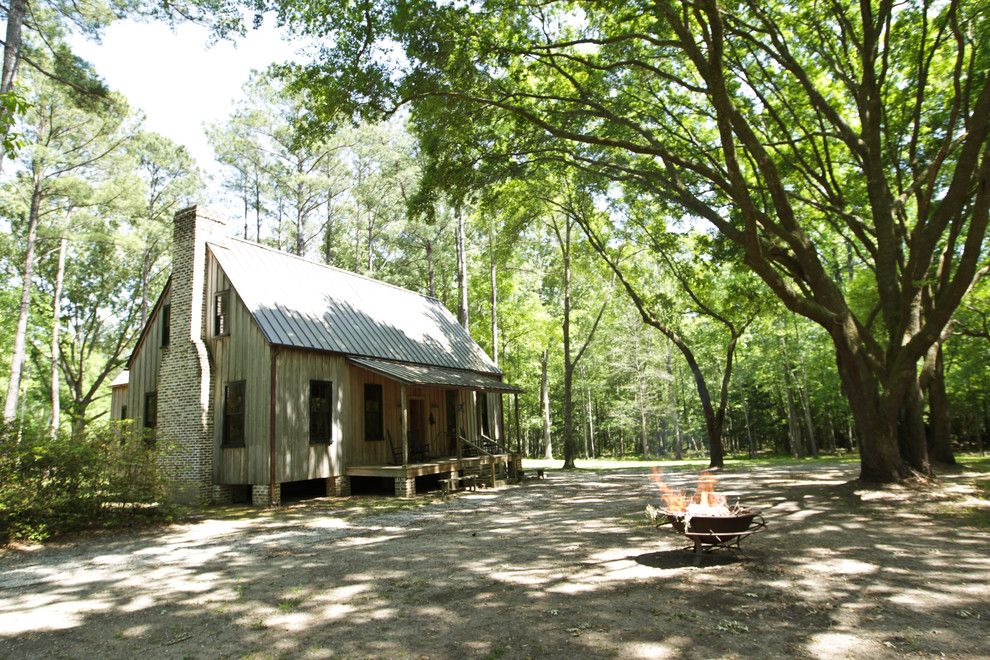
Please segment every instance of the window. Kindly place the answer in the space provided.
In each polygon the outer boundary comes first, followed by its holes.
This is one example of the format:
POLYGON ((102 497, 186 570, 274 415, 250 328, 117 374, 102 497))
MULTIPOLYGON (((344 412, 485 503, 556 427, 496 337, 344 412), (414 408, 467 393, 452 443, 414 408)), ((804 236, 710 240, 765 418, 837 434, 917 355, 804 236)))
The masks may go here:
POLYGON ((120 418, 121 420, 125 420, 127 419, 128 407, 125 403, 121 408, 120 418))
POLYGON ((214 300, 214 317, 213 328, 215 336, 225 336, 230 334, 229 319, 229 290, 223 290, 216 294, 214 300))
POLYGON ((310 380, 310 443, 332 443, 332 382, 328 381, 310 380))
POLYGON ((380 441, 384 439, 382 393, 382 385, 372 383, 364 384, 364 419, 365 425, 364 432, 366 441, 380 441))
POLYGON ((223 423, 222 442, 223 446, 244 446, 245 442, 245 381, 230 382, 225 386, 224 391, 223 423))
POLYGON ((145 394, 144 405, 144 427, 148 429, 154 429, 157 425, 157 392, 150 392, 145 394))
POLYGON ((482 434, 490 438, 491 436, 488 405, 488 394, 484 392, 479 392, 476 399, 476 403, 478 410, 479 425, 482 434))
POLYGON ((162 309, 161 316, 161 346, 164 347, 168 346, 170 342, 170 304, 165 304, 162 309))

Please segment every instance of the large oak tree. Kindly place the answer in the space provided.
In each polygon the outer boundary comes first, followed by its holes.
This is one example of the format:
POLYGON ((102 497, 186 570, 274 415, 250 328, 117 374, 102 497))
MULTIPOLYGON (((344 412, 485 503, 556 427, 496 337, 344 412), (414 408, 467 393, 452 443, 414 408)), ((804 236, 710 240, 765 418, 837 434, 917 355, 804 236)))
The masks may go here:
POLYGON ((425 0, 276 0, 282 22, 327 44, 312 63, 287 70, 299 85, 312 90, 318 119, 342 113, 381 114, 410 101, 420 124, 491 152, 497 145, 492 136, 511 136, 500 153, 517 161, 554 159, 663 200, 683 215, 706 219, 789 309, 823 326, 833 340, 838 368, 861 443, 863 480, 891 481, 928 468, 917 365, 937 339, 979 270, 990 202, 990 78, 990 20, 983 2, 797 0, 554 2, 522 3, 506 0, 454 3, 425 0), (849 247, 872 296, 871 305, 854 304, 829 259, 836 242, 849 247))

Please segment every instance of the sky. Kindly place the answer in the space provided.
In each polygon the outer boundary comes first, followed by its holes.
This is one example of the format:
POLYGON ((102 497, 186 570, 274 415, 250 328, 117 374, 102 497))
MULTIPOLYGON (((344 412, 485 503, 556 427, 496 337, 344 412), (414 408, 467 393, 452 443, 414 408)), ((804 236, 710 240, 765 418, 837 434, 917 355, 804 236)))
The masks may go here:
POLYGON ((91 63, 112 89, 123 94, 134 108, 141 110, 146 117, 145 129, 162 134, 187 148, 203 170, 213 179, 205 203, 222 204, 223 199, 217 179, 222 169, 213 157, 213 151, 205 136, 204 125, 222 120, 228 116, 252 70, 265 69, 270 63, 292 59, 295 49, 280 38, 278 33, 269 23, 234 42, 222 41, 212 44, 208 29, 190 24, 179 25, 174 30, 164 23, 125 21, 114 22, 105 32, 99 44, 77 36, 71 43, 76 54, 91 63))

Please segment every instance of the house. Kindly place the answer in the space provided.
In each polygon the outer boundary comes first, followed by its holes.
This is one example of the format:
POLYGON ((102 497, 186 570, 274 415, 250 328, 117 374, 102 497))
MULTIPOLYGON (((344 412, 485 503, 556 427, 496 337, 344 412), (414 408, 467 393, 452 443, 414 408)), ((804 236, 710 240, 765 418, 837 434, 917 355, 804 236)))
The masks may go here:
POLYGON ((349 494, 353 479, 391 479, 397 496, 415 494, 417 480, 438 479, 457 472, 485 470, 486 479, 505 478, 518 468, 518 458, 507 450, 503 395, 520 391, 504 382, 500 371, 439 300, 358 275, 227 236, 225 225, 194 206, 175 215, 172 272, 128 362, 127 377, 114 382, 111 415, 130 420, 173 448, 164 459, 180 501, 221 503, 249 495, 255 504, 278 504, 283 483, 324 479, 327 494, 349 494))

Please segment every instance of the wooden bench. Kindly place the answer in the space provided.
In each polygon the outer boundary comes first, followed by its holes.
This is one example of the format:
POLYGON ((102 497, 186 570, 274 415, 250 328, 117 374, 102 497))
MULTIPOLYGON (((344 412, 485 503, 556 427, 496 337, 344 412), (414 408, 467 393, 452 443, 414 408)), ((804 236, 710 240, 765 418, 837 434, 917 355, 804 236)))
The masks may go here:
POLYGON ((478 484, 478 474, 469 473, 464 475, 451 474, 449 478, 440 479, 442 494, 445 499, 450 496, 452 491, 460 489, 475 491, 478 484))

